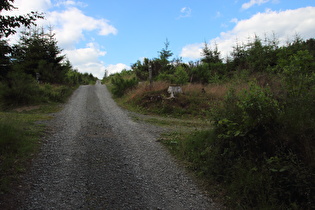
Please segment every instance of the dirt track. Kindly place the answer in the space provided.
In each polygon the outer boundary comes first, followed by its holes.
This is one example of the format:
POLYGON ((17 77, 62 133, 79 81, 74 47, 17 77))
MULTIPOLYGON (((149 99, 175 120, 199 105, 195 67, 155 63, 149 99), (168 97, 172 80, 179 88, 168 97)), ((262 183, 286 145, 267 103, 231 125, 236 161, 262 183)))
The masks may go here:
POLYGON ((34 162, 31 170, 24 180, 25 184, 24 191, 17 202, 19 209, 215 209, 213 204, 198 189, 194 182, 190 179, 182 168, 178 166, 166 149, 156 140, 162 129, 153 126, 132 121, 125 110, 118 107, 112 99, 106 87, 98 83, 94 86, 81 86, 74 94, 61 112, 56 114, 55 119, 49 122, 49 126, 53 131, 44 141, 41 152, 34 162))

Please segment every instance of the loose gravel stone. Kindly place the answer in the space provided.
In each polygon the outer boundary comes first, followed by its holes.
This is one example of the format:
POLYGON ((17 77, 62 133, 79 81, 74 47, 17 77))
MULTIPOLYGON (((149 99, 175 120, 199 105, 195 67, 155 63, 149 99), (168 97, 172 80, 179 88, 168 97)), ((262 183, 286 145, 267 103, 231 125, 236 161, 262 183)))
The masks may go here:
POLYGON ((214 204, 200 191, 194 182, 176 162, 169 153, 157 140, 161 128, 142 123, 136 123, 128 116, 128 112, 118 107, 112 99, 110 94, 105 86, 98 83, 94 86, 81 86, 76 90, 63 110, 55 115, 55 119, 48 123, 53 131, 44 141, 41 152, 33 162, 30 172, 25 178, 25 196, 19 203, 18 209, 216 209, 214 204))

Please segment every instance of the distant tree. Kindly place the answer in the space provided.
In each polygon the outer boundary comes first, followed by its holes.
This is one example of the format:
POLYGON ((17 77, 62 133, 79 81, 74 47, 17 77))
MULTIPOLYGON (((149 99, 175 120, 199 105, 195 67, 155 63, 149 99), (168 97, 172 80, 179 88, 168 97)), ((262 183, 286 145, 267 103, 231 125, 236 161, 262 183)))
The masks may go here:
POLYGON ((14 45, 13 50, 13 56, 15 68, 21 70, 26 73, 36 77, 36 74, 40 74, 41 80, 45 82, 54 83, 63 83, 64 81, 67 69, 64 68, 63 61, 65 57, 64 55, 61 55, 62 51, 57 45, 57 42, 51 29, 49 33, 45 33, 44 29, 31 29, 31 30, 23 32, 18 44, 14 45))
POLYGON ((174 75, 174 83, 181 85, 183 85, 187 83, 189 79, 189 77, 184 67, 185 66, 177 66, 174 75))
POLYGON ((246 46, 244 44, 240 45, 239 43, 236 43, 236 46, 233 47, 233 51, 231 52, 232 60, 233 60, 231 66, 230 64, 231 69, 229 70, 233 71, 236 71, 245 69, 249 68, 247 66, 246 60, 247 56, 246 46))
POLYGON ((220 51, 219 53, 217 45, 215 45, 215 49, 213 50, 209 47, 207 43, 205 41, 204 46, 203 50, 202 48, 202 53, 201 53, 203 57, 201 59, 202 62, 205 63, 222 63, 222 61, 220 57, 220 51))
POLYGON ((165 46, 166 47, 159 51, 159 55, 158 59, 154 59, 156 60, 154 61, 160 65, 155 64, 155 69, 152 71, 158 72, 158 74, 162 72, 167 72, 171 69, 169 65, 170 64, 170 60, 169 60, 173 55, 173 54, 169 48, 170 42, 166 38, 165 46), (157 68, 158 65, 161 68, 157 68))
POLYGON ((151 64, 151 62, 148 58, 144 58, 143 62, 142 62, 139 60, 135 63, 131 65, 132 70, 135 72, 136 76, 139 80, 144 81, 148 79, 149 75, 149 68, 151 64))

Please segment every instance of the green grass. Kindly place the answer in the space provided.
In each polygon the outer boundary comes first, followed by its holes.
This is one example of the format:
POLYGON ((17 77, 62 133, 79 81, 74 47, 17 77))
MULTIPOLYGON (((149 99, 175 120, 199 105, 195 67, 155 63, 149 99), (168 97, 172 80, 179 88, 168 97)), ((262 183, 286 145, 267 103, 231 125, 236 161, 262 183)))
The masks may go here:
POLYGON ((22 111, 23 109, 27 109, 27 107, 18 109, 18 111, 0 112, 0 193, 4 193, 10 190, 11 184, 18 179, 19 174, 23 173, 27 168, 30 161, 37 153, 40 146, 40 138, 45 130, 45 124, 42 122, 53 118, 47 114, 58 111, 60 108, 59 104, 54 104, 50 105, 42 105, 29 111, 22 111))
POLYGON ((167 117, 151 115, 133 115, 132 117, 134 121, 142 121, 159 126, 168 127, 172 127, 172 128, 176 127, 179 128, 188 129, 189 131, 197 129, 202 129, 211 127, 211 123, 209 120, 201 119, 180 119, 172 117, 167 117))

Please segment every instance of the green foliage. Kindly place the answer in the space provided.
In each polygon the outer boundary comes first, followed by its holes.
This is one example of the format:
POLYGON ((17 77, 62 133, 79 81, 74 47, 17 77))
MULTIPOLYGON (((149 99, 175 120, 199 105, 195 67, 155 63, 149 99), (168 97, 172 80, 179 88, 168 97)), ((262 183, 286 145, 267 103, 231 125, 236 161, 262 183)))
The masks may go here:
POLYGON ((149 70, 150 60, 146 58, 145 58, 143 62, 139 61, 139 60, 135 63, 131 65, 131 67, 135 73, 137 78, 142 81, 144 81, 148 79, 149 77, 149 70))
POLYGON ((190 135, 190 137, 179 143, 178 149, 184 159, 192 163, 192 168, 202 176, 217 180, 226 186, 229 191, 228 195, 233 201, 238 200, 238 208, 270 208, 275 209, 292 208, 309 209, 314 207, 314 159, 314 144, 313 140, 315 135, 314 122, 314 111, 309 110, 315 103, 307 99, 310 105, 304 106, 299 105, 299 110, 295 109, 297 105, 289 103, 282 104, 278 102, 268 89, 264 89, 251 82, 250 89, 237 94, 233 90, 228 94, 223 107, 215 113, 214 118, 215 131, 207 131, 190 135), (298 113, 302 113, 304 118, 307 114, 309 119, 301 119, 298 113))
POLYGON ((298 97, 302 94, 309 91, 315 84, 315 61, 313 56, 306 50, 298 51, 294 54, 289 57, 289 59, 280 58, 279 63, 275 69, 279 73, 283 76, 284 82, 287 90, 290 95, 294 97, 298 97))
POLYGON ((135 78, 128 79, 124 79, 121 74, 116 74, 115 76, 111 78, 111 82, 113 86, 112 91, 113 95, 117 97, 122 97, 127 90, 131 89, 136 86, 137 86, 138 82, 139 81, 135 78))
MULTIPOLYGON (((36 18, 37 19, 43 18, 42 14, 40 14, 36 12, 32 12, 26 15, 13 16, 5 15, 0 15, 0 38, 10 36, 11 34, 15 34, 16 32, 15 28, 18 28, 22 26, 26 27, 30 27, 31 25, 35 25, 36 18)), ((13 6, 13 4, 14 0, 2 0, 0 4, 0 14, 3 10, 7 11, 11 11, 18 8, 13 6)))
POLYGON ((226 62, 222 62, 216 47, 213 51, 206 43, 203 50, 202 59, 188 64, 176 63, 169 64, 167 70, 160 71, 162 65, 158 59, 153 60, 157 71, 154 72, 157 79, 175 83, 181 83, 188 80, 192 83, 201 83, 205 84, 226 82, 238 85, 236 89, 231 89, 224 100, 220 98, 215 100, 191 95, 181 95, 172 100, 162 100, 166 90, 155 92, 146 91, 136 104, 142 108, 160 114, 173 114, 194 116, 194 109, 201 116, 200 112, 211 113, 214 129, 210 131, 196 132, 183 139, 176 135, 166 143, 176 154, 187 162, 191 169, 195 170, 197 174, 209 180, 218 182, 227 190, 226 199, 231 202, 232 208, 249 209, 315 209, 315 202, 315 141, 315 61, 314 38, 304 41, 298 37, 286 46, 279 47, 276 38, 260 40, 256 35, 253 40, 241 45, 237 43, 231 55, 226 62), (216 105, 209 106, 209 102, 216 105))
POLYGON ((164 73, 160 73, 157 77, 156 80, 159 81, 165 81, 171 83, 176 83, 174 82, 175 78, 173 74, 166 73, 168 72, 162 72, 164 73))
POLYGON ((61 51, 57 45, 57 41, 55 40, 54 35, 51 31, 48 33, 46 33, 43 28, 41 31, 37 29, 32 30, 23 32, 19 43, 13 47, 13 56, 15 68, 17 68, 28 74, 31 74, 35 79, 38 73, 42 82, 56 83, 63 84, 65 79, 67 70, 62 63, 65 57, 61 55, 61 51))
POLYGON ((152 73, 152 78, 155 79, 157 78, 159 81, 161 78, 165 79, 163 78, 169 79, 168 74, 172 74, 174 73, 174 69, 172 65, 170 63, 170 57, 174 54, 168 49, 169 45, 169 41, 167 39, 165 43, 165 48, 162 49, 159 53, 159 57, 157 58, 151 59, 145 58, 142 62, 138 60, 137 62, 131 65, 132 70, 134 71, 138 79, 142 81, 145 81, 149 79, 149 69, 151 69, 152 73))
POLYGON ((22 33, 19 44, 15 45, 11 48, 5 41, 0 41, 0 55, 1 59, 0 68, 0 78, 2 89, 0 92, 0 102, 1 108, 7 108, 11 106, 18 106, 48 102, 59 102, 64 101, 71 92, 73 88, 80 84, 95 84, 96 78, 91 74, 85 73, 83 74, 73 69, 69 61, 64 61, 65 56, 61 54, 61 50, 58 45, 51 28, 48 34, 43 30, 33 29, 22 33))
POLYGON ((43 102, 65 102, 66 99, 70 96, 74 89, 74 88, 67 86, 62 85, 58 85, 44 84, 45 85, 40 85, 39 88, 40 96, 37 97, 43 102))
POLYGON ((0 95, 1 100, 5 106, 11 106, 24 105, 38 102, 39 91, 38 84, 34 78, 30 75, 19 72, 10 72, 8 76, 8 83, 4 88, 2 95, 0 95))
POLYGON ((167 38, 166 41, 164 44, 165 44, 165 48, 164 48, 159 52, 159 56, 158 60, 159 64, 160 62, 161 68, 159 71, 159 72, 163 72, 168 70, 169 58, 174 54, 167 48, 169 48, 169 44, 170 44, 167 38))
POLYGON ((222 61, 220 57, 220 51, 219 53, 217 45, 215 45, 215 49, 213 50, 211 50, 211 49, 205 41, 204 46, 204 48, 202 50, 202 54, 203 58, 200 60, 204 63, 209 63, 207 64, 214 63, 222 63, 222 61))
POLYGON ((11 67, 11 62, 9 57, 8 56, 8 55, 11 51, 11 49, 6 40, 0 40, 0 81, 4 80, 6 77, 11 67))
POLYGON ((43 130, 43 125, 34 122, 41 120, 47 120, 49 117, 43 114, 30 113, 0 112, 0 158, 1 162, 0 167, 0 193, 9 190, 11 181, 18 178, 18 174, 26 170, 27 165, 33 157, 39 147, 38 141, 39 137, 43 130))
POLYGON ((180 66, 176 67, 174 75, 174 83, 177 84, 183 85, 187 83, 189 78, 189 77, 183 66, 180 66))
POLYGON ((190 77, 192 78, 191 81, 191 82, 195 82, 199 83, 206 84, 208 83, 211 76, 211 72, 210 65, 211 64, 205 63, 198 65, 193 68, 192 68, 190 77))

